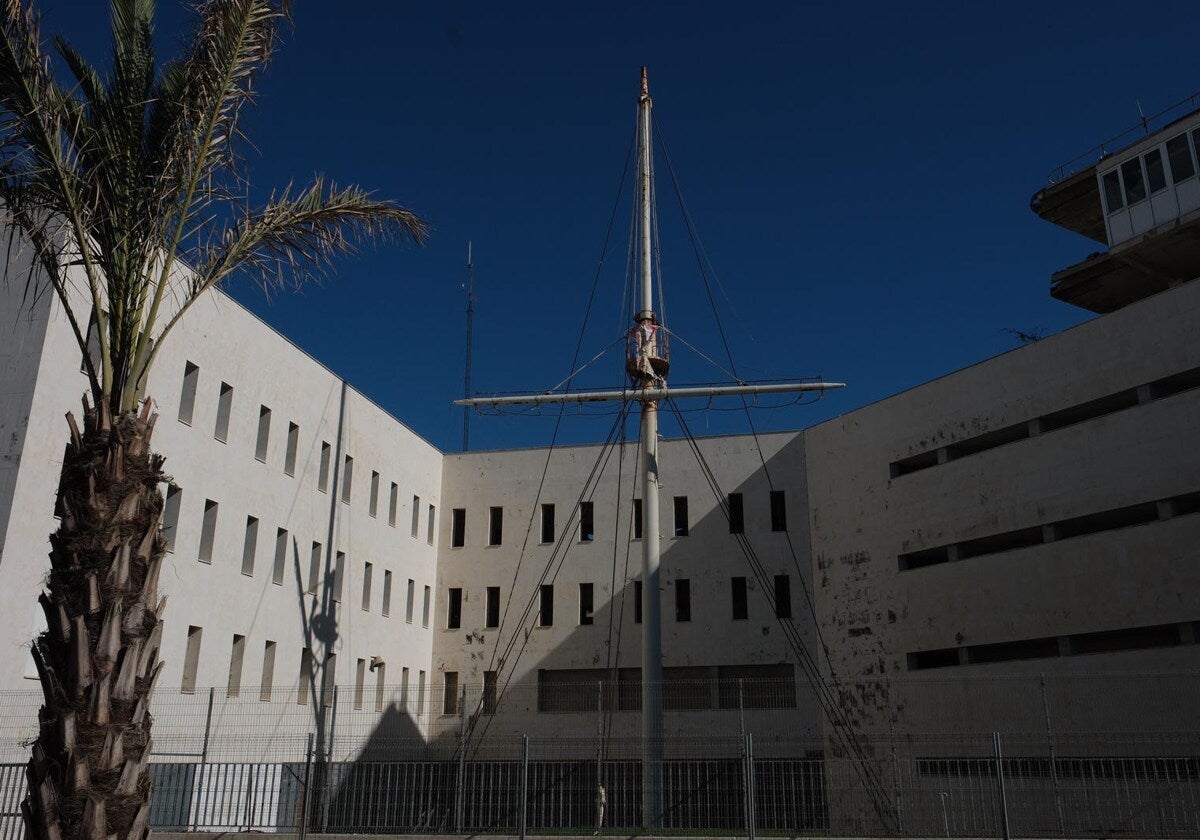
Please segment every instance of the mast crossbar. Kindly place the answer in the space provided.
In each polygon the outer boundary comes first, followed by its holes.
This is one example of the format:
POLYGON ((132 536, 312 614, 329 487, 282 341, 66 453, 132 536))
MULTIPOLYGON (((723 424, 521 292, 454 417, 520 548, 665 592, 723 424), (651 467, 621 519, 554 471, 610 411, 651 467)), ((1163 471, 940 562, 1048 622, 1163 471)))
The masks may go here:
POLYGON ((845 387, 845 383, 831 382, 811 382, 807 383, 768 383, 731 386, 693 387, 670 388, 663 387, 568 393, 549 393, 484 397, 456 400, 453 405, 483 407, 495 407, 507 405, 533 405, 546 404, 635 401, 642 402, 653 402, 668 398, 676 399, 783 393, 795 393, 831 390, 845 387))

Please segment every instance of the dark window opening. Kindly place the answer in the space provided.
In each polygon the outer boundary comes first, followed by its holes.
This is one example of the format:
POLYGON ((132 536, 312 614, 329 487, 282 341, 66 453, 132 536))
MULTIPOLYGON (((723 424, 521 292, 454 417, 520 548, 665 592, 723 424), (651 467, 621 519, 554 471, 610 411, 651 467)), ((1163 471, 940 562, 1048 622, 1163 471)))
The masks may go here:
POLYGON ((555 508, 554 504, 541 504, 541 543, 551 543, 555 541, 555 508))
POLYGON ((959 662, 959 653, 957 648, 911 652, 906 655, 908 671, 957 666, 959 662))
POLYGON ((484 671, 483 696, 483 706, 482 710, 484 714, 494 714, 496 710, 498 701, 497 686, 497 671, 484 671))
POLYGON ((947 460, 951 460, 1029 438, 1029 426, 1028 422, 1024 422, 1000 428, 957 443, 951 444, 946 447, 947 460))
POLYGON ((775 532, 787 531, 786 512, 786 505, 785 492, 781 490, 771 490, 770 496, 771 530, 775 532))
POLYGON ((458 673, 448 671, 444 673, 443 706, 442 714, 447 715, 453 715, 458 713, 458 701, 459 697, 458 682, 458 673))
POLYGON ((690 581, 687 579, 677 579, 675 583, 675 609, 677 622, 690 622, 691 616, 690 581))
POLYGON ((688 500, 686 496, 676 496, 673 500, 674 522, 674 536, 678 537, 687 536, 689 532, 688 517, 688 500))
POLYGON ((643 524, 642 503, 642 499, 633 499, 633 539, 641 539, 643 535, 643 524))
POLYGON ((495 628, 499 626, 500 612, 500 588, 495 586, 486 588, 486 605, 485 626, 488 628, 495 628))
POLYGON ((732 611, 732 620, 746 620, 748 616, 747 589, 747 579, 743 576, 731 577, 732 611))
POLYGON ((455 587, 448 589, 447 629, 459 629, 461 625, 461 616, 463 597, 463 589, 455 587))
POLYGON ((967 648, 967 662, 972 663, 984 663, 1055 657, 1060 655, 1057 638, 1041 638, 997 643, 974 645, 967 648))
POLYGON ((548 627, 553 626, 553 610, 554 604, 552 584, 544 584, 540 586, 539 595, 539 626, 544 627, 548 627))
POLYGON ((593 583, 579 583, 579 624, 584 626, 593 624, 593 611, 594 607, 593 596, 593 583))
POLYGON ((1168 140, 1166 144, 1169 165, 1173 182, 1178 183, 1191 177, 1196 173, 1186 133, 1168 140))
POLYGON ((988 554, 993 554, 1038 545, 1043 542, 1043 531, 1041 527, 1033 527, 999 534, 992 535, 963 542, 958 545, 958 559, 962 560, 972 557, 988 554))
POLYGON ((1146 190, 1139 158, 1134 158, 1121 165, 1121 172, 1124 183, 1125 194, 1127 203, 1131 205, 1146 199, 1146 190))
POLYGON ((792 618, 792 610, 790 590, 790 577, 785 574, 775 576, 774 581, 775 608, 777 618, 792 618))
POLYGON ((743 498, 742 493, 732 493, 728 495, 729 523, 729 534, 740 534, 744 533, 744 521, 743 498))
POLYGON ((451 546, 456 548, 465 546, 465 509, 460 508, 452 509, 452 523, 451 546))
POLYGON ((642 623, 642 614, 643 586, 641 581, 634 581, 634 621, 636 625, 642 623))
POLYGON ((1104 175, 1102 179, 1107 210, 1110 214, 1120 209, 1125 205, 1122 197, 1118 172, 1114 169, 1104 175))
POLYGON ((502 544, 503 528, 503 507, 489 507, 489 546, 498 546, 502 544))
POLYGON ((1154 149, 1145 155, 1145 161, 1148 187, 1151 193, 1154 193, 1165 188, 1166 182, 1161 153, 1160 149, 1154 149))
POLYGON ((593 503, 589 501, 580 503, 580 542, 590 542, 594 540, 594 518, 593 503))

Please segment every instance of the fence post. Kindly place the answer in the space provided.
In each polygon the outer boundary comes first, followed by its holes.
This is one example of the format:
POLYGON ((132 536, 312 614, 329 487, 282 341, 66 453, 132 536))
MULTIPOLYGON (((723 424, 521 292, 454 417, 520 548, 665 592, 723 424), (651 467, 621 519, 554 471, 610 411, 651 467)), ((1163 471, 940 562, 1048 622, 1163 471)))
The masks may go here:
POLYGON ((744 739, 745 767, 746 782, 745 786, 746 796, 746 826, 748 840, 755 840, 756 836, 755 791, 755 775, 752 734, 747 732, 744 739))
POLYGON ((597 700, 598 728, 597 732, 598 736, 597 744, 596 765, 596 779, 597 795, 600 786, 602 785, 602 765, 604 745, 604 725, 603 702, 603 681, 597 681, 597 700))
POLYGON ((210 687, 208 694, 205 726, 203 735, 198 778, 197 794, 192 811, 193 815, 192 830, 197 830, 200 823, 200 811, 203 805, 207 801, 205 787, 207 779, 207 766, 215 692, 214 688, 210 687))
POLYGON ((527 830, 528 779, 529 761, 529 738, 526 733, 522 738, 522 751, 520 792, 521 798, 519 813, 519 840, 526 840, 527 830))
POLYGON ((306 840, 309 810, 311 806, 310 786, 311 782, 311 774, 314 746, 314 734, 310 732, 307 738, 306 756, 302 794, 302 805, 300 813, 300 823, 298 827, 298 840, 306 840))
POLYGON ((1040 684, 1049 754, 1050 768, 1053 792, 1060 836, 1066 836, 1065 825, 1065 818, 1057 768, 1056 748, 1051 723, 1045 674, 1040 675, 1040 684))
POLYGON ((895 716, 894 712, 889 715, 889 723, 891 746, 891 755, 893 767, 893 778, 896 822, 899 835, 904 835, 904 819, 900 769, 899 769, 896 745, 895 722, 895 716))
POLYGON ((455 801, 455 826, 458 833, 463 833, 465 810, 466 746, 467 717, 466 712, 466 685, 464 684, 461 689, 459 701, 460 727, 458 751, 459 755, 455 801))
POLYGON ((1003 840, 1011 840, 1007 804, 1001 740, 1000 732, 993 732, 993 742, 998 788, 1002 836, 1003 840))

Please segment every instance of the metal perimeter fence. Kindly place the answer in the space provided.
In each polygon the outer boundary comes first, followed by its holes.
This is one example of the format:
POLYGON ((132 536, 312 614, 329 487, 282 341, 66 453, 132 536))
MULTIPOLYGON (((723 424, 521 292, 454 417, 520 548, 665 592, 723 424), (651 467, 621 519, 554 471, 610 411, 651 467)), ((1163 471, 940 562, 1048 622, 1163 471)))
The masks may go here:
MULTIPOLYGON (((587 691, 557 687, 552 697, 532 691, 495 705, 484 686, 418 697, 399 686, 370 695, 359 687, 313 700, 302 693, 206 690, 189 695, 157 694, 151 823, 156 830, 306 833, 627 833, 644 828, 641 752, 634 696, 596 690, 591 710, 574 708, 587 691)), ((1060 708, 1052 726, 1050 691, 1032 692, 1039 725, 973 733, 943 717, 947 732, 916 731, 902 715, 888 714, 885 733, 864 728, 845 738, 818 726, 794 689, 740 688, 737 707, 721 700, 734 694, 698 684, 669 693, 662 750, 663 830, 696 833, 936 837, 1200 837, 1200 733, 1146 717, 1155 701, 1145 694, 1139 730, 1080 730, 1071 724, 1092 721, 1088 705, 1124 706, 1078 692, 1074 710, 1060 708)), ((21 740, 28 740, 38 702, 35 694, 9 692, 0 702, 0 840, 22 838, 19 806, 25 787, 21 740)), ((948 682, 924 680, 901 697, 939 715, 938 701, 958 710, 969 692, 948 682)), ((994 704, 1007 693, 1024 697, 1029 681, 980 683, 994 704)), ((1172 701, 1185 723, 1193 706, 1181 696, 1172 701)), ((996 721, 980 707, 975 720, 996 721)))

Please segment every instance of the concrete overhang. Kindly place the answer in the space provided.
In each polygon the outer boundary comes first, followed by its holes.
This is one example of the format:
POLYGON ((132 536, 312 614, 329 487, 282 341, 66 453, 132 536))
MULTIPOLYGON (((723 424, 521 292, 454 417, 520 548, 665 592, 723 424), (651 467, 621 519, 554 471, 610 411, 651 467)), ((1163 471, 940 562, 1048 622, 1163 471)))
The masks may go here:
POLYGON ((1107 238, 1095 166, 1091 166, 1041 190, 1031 198, 1030 205, 1032 211, 1041 218, 1054 224, 1073 231, 1107 246, 1107 238))
POLYGON ((1094 254, 1078 264, 1054 273, 1051 278, 1051 293, 1054 298, 1101 314, 1110 312, 1128 304, 1195 278, 1200 261, 1200 209, 1153 229, 1106 252, 1094 254))

